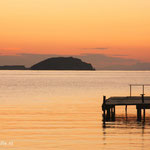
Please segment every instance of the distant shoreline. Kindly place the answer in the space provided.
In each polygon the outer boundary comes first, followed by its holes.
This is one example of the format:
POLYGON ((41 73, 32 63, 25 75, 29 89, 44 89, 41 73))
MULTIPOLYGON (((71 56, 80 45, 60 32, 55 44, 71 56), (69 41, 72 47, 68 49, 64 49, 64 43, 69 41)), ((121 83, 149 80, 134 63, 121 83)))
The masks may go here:
POLYGON ((29 68, 25 68, 27 69, 0 69, 0 71, 150 71, 150 70, 107 70, 103 69, 95 70, 33 70, 29 68))
POLYGON ((35 64, 29 68, 27 68, 23 65, 10 65, 0 66, 0 70, 95 70, 95 68, 93 68, 93 66, 89 63, 84 62, 80 59, 71 57, 52 57, 54 58, 49 58, 40 62, 39 62, 35 64))
POLYGON ((6 65, 0 66, 0 70, 25 70, 46 71, 46 70, 49 71, 150 71, 150 69, 148 68, 142 68, 144 69, 138 68, 119 68, 107 68, 96 69, 89 63, 84 62, 80 59, 72 57, 52 57, 54 58, 49 58, 40 62, 37 63, 30 67, 26 67, 23 65, 6 65))

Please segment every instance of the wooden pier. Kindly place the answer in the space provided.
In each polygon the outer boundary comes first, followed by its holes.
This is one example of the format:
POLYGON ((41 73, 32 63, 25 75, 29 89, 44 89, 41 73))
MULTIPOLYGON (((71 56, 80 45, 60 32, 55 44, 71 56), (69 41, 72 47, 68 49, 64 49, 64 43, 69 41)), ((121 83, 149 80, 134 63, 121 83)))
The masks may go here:
POLYGON ((131 105, 136 106, 137 114, 137 121, 141 121, 141 120, 145 121, 145 117, 146 111, 144 110, 149 109, 150 109, 150 96, 145 96, 144 91, 144 86, 150 86, 147 84, 148 85, 143 85, 137 84, 139 85, 135 84, 137 85, 133 84, 135 85, 130 85, 130 96, 122 97, 111 97, 107 99, 106 100, 106 96, 103 96, 103 102, 102 106, 103 114, 103 121, 105 124, 105 121, 115 121, 115 112, 116 106, 125 106, 126 119, 127 117, 127 106, 131 105), (132 96, 132 94, 131 87, 134 86, 142 86, 142 90, 144 92, 140 95, 142 96, 132 96), (142 114, 142 110, 143 112, 143 117, 142 114))

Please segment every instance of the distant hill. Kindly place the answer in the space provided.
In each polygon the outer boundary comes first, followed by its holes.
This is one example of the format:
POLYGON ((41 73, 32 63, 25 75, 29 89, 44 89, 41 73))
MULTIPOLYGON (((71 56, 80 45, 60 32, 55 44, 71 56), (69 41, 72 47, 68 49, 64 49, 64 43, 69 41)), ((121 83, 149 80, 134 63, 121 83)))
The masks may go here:
POLYGON ((0 70, 26 70, 25 66, 21 65, 17 65, 13 66, 0 66, 0 70))
POLYGON ((29 69, 34 70, 95 70, 92 66, 91 64, 84 62, 81 60, 76 58, 70 57, 56 57, 54 58, 50 58, 40 62, 34 65, 29 69))

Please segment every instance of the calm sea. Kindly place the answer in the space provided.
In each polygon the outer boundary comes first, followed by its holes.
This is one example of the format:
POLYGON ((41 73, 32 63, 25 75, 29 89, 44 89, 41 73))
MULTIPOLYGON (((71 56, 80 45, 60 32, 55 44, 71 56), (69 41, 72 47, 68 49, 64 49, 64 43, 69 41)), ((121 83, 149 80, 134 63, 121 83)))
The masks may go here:
MULTIPOLYGON (((135 107, 130 107, 128 111, 130 115, 127 121, 125 118, 124 107, 118 107, 116 111, 117 118, 115 122, 106 122, 106 128, 103 128, 101 107, 103 95, 110 96, 129 96, 129 84, 138 83, 146 84, 150 83, 150 72, 134 71, 0 71, 0 149, 3 150, 102 150, 146 150, 150 150, 150 114, 149 110, 146 110, 146 115, 147 119, 145 124, 136 122, 136 114, 135 107)), ((133 88, 133 95, 140 95, 143 90, 139 87, 137 88, 133 88)), ((150 87, 147 87, 145 91, 146 95, 150 95, 150 87)))

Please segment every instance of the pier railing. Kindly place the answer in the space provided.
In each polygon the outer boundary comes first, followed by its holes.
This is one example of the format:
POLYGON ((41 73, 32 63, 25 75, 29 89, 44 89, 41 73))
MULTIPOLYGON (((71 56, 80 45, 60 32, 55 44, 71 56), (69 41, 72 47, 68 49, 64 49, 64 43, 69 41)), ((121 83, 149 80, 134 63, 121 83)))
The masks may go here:
POLYGON ((131 84, 129 85, 130 87, 130 98, 132 95, 132 87, 135 86, 141 86, 142 87, 142 91, 141 95, 143 95, 144 97, 145 93, 145 88, 146 86, 150 86, 150 84, 131 84))

